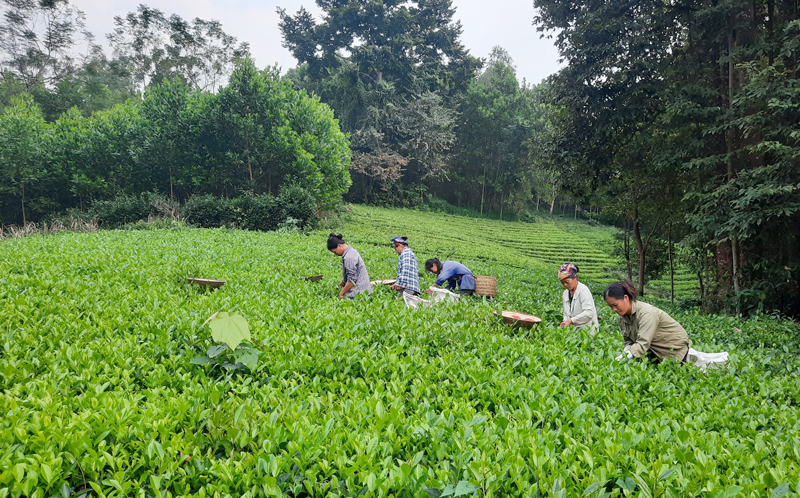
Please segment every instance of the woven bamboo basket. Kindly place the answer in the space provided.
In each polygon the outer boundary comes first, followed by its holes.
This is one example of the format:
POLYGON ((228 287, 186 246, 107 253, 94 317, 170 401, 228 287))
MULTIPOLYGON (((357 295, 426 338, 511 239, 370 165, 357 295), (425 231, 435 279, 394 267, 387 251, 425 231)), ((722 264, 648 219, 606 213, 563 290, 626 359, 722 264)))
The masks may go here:
POLYGON ((520 327, 531 328, 542 322, 542 319, 537 316, 505 310, 500 313, 494 310, 494 314, 501 317, 503 322, 510 325, 513 327, 520 327))
POLYGON ((490 276, 475 276, 475 294, 479 296, 484 296, 494 298, 497 294, 497 278, 490 276))

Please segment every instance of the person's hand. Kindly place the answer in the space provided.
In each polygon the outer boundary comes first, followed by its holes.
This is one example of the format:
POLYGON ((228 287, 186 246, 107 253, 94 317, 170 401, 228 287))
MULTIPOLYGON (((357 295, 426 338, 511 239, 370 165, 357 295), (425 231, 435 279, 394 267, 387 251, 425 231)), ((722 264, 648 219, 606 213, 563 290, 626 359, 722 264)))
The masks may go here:
POLYGON ((562 328, 562 329, 569 325, 572 325, 573 323, 571 319, 567 320, 560 323, 560 328, 562 328))
POLYGON ((615 358, 616 361, 630 360, 634 358, 634 357, 630 350, 632 346, 625 346, 625 347, 623 351, 620 355, 615 358))
POLYGON ((342 282, 341 280, 339 284, 337 284, 341 287, 344 287, 345 285, 345 281, 343 280, 342 282))
POLYGON ((396 284, 395 284, 390 287, 393 290, 398 291, 402 289, 403 288, 396 284))
POLYGON ((426 294, 432 295, 433 293, 432 289, 430 288, 426 289, 426 294))
POLYGON ((338 296, 340 300, 345 298, 345 296, 343 292, 340 292, 338 296))

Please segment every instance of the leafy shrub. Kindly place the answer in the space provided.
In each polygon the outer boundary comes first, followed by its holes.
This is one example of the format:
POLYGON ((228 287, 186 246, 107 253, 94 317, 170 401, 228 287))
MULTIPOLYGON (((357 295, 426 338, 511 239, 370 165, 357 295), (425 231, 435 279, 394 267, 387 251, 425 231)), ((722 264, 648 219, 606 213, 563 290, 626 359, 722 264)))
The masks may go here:
POLYGON ((226 198, 221 198, 208 194, 205 195, 193 197, 183 205, 182 212, 187 222, 193 225, 203 228, 216 228, 228 225, 234 225, 237 219, 235 211, 230 200, 226 198))
POLYGON ((152 215, 156 214, 156 209, 151 203, 148 194, 136 195, 128 195, 122 194, 112 200, 96 201, 89 210, 90 215, 96 219, 99 226, 103 228, 116 228, 126 224, 148 219, 152 215))
POLYGON ((261 195, 245 195, 232 200, 231 204, 237 215, 237 221, 236 226, 241 229, 260 231, 271 231, 277 229, 279 225, 284 219, 277 199, 267 194, 261 195))
POLYGON ((291 218, 297 221, 300 227, 304 229, 317 224, 318 218, 316 211, 316 203, 314 197, 306 190, 296 185, 290 185, 282 188, 278 198, 278 202, 281 208, 282 223, 291 218))
POLYGON ((185 224, 179 221, 161 218, 158 218, 148 221, 141 220, 134 223, 130 223, 119 227, 124 230, 146 230, 169 229, 176 230, 184 228, 185 224))
POLYGON ((182 210, 187 222, 203 228, 211 228, 227 226, 256 231, 270 231, 278 229, 289 218, 296 220, 295 224, 304 229, 314 226, 318 220, 315 209, 316 201, 308 191, 298 186, 283 188, 279 197, 274 197, 267 194, 258 195, 248 194, 232 199, 220 198, 210 195, 194 197, 185 204, 182 210))
POLYGON ((252 370, 256 367, 260 353, 251 343, 252 339, 249 329, 249 325, 246 319, 236 313, 216 312, 206 322, 212 332, 212 339, 218 344, 212 344, 207 350, 205 355, 197 355, 189 362, 196 365, 218 367, 225 370, 241 370, 245 367, 252 370))

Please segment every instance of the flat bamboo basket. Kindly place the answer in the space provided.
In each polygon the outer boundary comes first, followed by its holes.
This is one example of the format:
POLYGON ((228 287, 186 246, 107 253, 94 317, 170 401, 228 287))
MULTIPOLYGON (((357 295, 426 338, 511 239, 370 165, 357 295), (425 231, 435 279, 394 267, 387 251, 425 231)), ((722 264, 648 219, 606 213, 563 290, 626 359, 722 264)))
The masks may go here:
POLYGON ((374 286, 377 285, 393 285, 396 283, 396 279, 384 279, 380 280, 374 280, 369 283, 374 286))
POLYGON ((536 316, 528 314, 505 310, 499 313, 495 310, 494 314, 501 317, 503 322, 511 325, 515 327, 522 327, 531 328, 542 322, 542 319, 536 316))
POLYGON ((319 274, 321 275, 315 275, 311 276, 301 277, 302 280, 316 282, 316 281, 320 281, 323 277, 323 275, 319 274))
POLYGON ((187 277, 187 281, 191 283, 195 283, 199 285, 212 287, 213 288, 219 288, 227 282, 224 280, 219 280, 199 278, 193 278, 187 277))
POLYGON ((479 296, 484 296, 494 298, 497 294, 497 278, 490 276, 475 276, 475 294, 479 296))

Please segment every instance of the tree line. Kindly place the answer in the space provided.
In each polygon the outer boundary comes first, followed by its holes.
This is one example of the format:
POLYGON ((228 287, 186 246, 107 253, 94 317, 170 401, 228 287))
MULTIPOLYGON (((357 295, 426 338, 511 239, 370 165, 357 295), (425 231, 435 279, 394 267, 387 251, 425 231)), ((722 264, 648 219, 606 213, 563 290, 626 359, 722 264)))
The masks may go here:
POLYGON ((244 193, 277 195, 283 186, 292 185, 306 190, 316 201, 316 208, 329 209, 337 205, 349 185, 350 152, 346 135, 341 132, 330 108, 282 78, 276 68, 258 69, 248 56, 247 47, 222 31, 218 23, 195 19, 191 24, 141 5, 137 12, 116 19, 116 29, 110 37, 115 58, 106 62, 96 46, 80 64, 71 54, 77 46, 82 14, 65 2, 15 2, 3 1, 4 13, 0 42, 3 52, 2 95, 5 100, 0 120, 0 222, 23 223, 71 208, 82 208, 123 195, 158 192, 180 200, 199 194, 234 196, 244 193))

